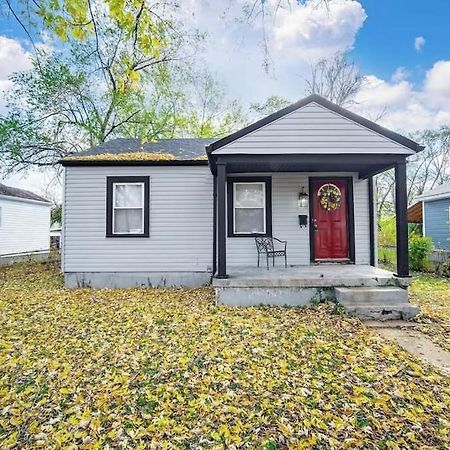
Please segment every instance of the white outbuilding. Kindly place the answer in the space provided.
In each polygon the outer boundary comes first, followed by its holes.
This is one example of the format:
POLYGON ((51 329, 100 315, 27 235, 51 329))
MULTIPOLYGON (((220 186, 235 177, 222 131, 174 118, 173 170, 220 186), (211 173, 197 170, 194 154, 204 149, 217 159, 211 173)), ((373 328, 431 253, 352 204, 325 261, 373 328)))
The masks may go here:
POLYGON ((44 198, 32 192, 8 186, 0 183, 0 265, 24 259, 43 259, 48 256, 50 247, 50 222, 51 202, 44 198))

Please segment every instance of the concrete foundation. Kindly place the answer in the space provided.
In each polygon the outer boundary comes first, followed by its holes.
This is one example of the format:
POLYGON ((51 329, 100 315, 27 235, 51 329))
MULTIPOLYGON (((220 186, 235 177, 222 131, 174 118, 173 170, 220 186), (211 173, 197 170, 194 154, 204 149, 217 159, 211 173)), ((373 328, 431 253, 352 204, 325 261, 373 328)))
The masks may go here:
POLYGON ((143 288, 148 287, 152 288, 175 287, 199 287, 207 285, 211 282, 211 273, 205 272, 141 272, 137 273, 113 272, 100 273, 92 272, 84 272, 82 273, 65 273, 64 276, 65 287, 70 288, 82 287, 103 288, 143 288))
POLYGON ((262 288, 254 287, 248 288, 238 287, 230 288, 216 288, 216 300, 218 305, 239 306, 258 306, 262 305, 281 306, 306 306, 327 299, 333 299, 333 294, 330 289, 316 288, 300 288, 284 287, 262 288))
POLYGON ((30 261, 42 261, 47 259, 49 255, 49 250, 45 250, 47 251, 42 251, 16 254, 0 255, 0 266, 12 264, 17 262, 30 261))

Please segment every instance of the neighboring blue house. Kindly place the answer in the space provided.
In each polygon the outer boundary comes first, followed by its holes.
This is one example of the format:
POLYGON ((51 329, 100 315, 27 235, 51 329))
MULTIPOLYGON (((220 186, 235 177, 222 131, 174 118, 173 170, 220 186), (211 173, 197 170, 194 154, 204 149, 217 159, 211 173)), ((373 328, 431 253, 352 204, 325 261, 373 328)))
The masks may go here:
POLYGON ((422 232, 424 236, 430 236, 436 249, 450 250, 450 182, 439 186, 423 194, 415 199, 413 204, 408 209, 408 218, 409 222, 422 224, 422 232))

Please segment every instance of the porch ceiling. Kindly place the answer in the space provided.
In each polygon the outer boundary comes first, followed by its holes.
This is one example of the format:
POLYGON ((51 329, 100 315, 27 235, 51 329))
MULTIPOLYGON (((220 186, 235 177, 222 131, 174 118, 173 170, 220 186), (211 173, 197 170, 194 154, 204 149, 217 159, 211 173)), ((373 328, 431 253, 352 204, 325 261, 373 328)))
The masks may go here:
POLYGON ((211 159, 211 170, 215 175, 216 171, 217 163, 225 163, 227 168, 227 173, 277 172, 355 172, 359 173, 360 178, 366 178, 389 169, 399 162, 405 161, 406 155, 382 154, 322 154, 318 155, 310 154, 294 154, 256 155, 241 154, 237 155, 227 155, 213 156, 211 159))

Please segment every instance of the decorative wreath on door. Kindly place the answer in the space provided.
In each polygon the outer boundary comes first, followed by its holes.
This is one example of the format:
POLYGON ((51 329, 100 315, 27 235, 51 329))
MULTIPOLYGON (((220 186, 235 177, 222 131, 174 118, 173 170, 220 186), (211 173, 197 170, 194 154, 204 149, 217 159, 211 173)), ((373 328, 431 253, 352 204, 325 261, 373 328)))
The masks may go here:
POLYGON ((339 188, 335 185, 330 183, 327 183, 320 187, 318 191, 319 201, 321 207, 327 211, 334 211, 340 208, 341 202, 341 192, 339 188))

